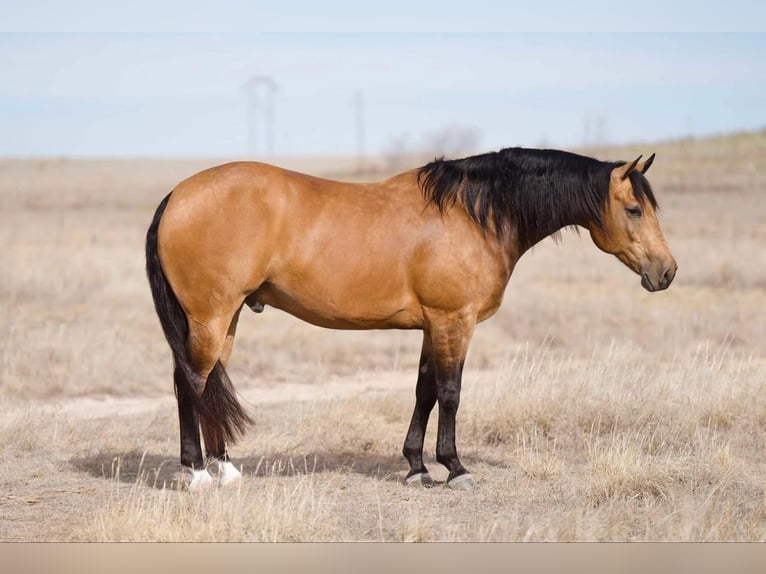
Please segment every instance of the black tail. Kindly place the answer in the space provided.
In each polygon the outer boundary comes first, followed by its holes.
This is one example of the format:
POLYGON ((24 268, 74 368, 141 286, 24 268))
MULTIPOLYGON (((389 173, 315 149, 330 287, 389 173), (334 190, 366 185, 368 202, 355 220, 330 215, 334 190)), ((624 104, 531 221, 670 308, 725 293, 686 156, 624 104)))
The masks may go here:
POLYGON ((243 409, 237 398, 231 382, 222 364, 218 361, 209 375, 202 396, 198 395, 193 384, 196 375, 192 368, 187 344, 188 334, 188 324, 186 315, 170 286, 162 269, 158 253, 158 229, 160 221, 170 197, 169 193, 159 205, 147 233, 146 248, 146 268, 156 311, 159 317, 165 336, 171 349, 175 365, 181 376, 174 377, 177 395, 179 384, 183 384, 188 395, 193 397, 200 417, 210 433, 222 437, 226 442, 233 443, 244 433, 248 424, 252 424, 252 420, 243 409))

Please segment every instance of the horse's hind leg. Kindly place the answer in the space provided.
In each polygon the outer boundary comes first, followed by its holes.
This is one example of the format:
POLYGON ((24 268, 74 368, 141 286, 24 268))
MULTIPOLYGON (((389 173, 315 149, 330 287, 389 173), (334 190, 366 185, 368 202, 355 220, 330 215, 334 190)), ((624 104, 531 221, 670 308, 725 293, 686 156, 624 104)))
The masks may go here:
POLYGON ((193 389, 187 384, 186 375, 183 371, 181 366, 175 365, 174 376, 180 428, 180 458, 182 466, 190 469, 192 477, 188 485, 190 490, 201 487, 213 480, 205 469, 200 440, 200 423, 193 389))
POLYGON ((235 313, 231 321, 225 337, 224 344, 220 359, 219 359, 223 366, 226 367, 231 356, 233 348, 233 345, 239 318, 242 307, 241 305, 235 313))
MULTIPOLYGON (((218 477, 221 485, 227 485, 241 478, 241 473, 229 459, 224 438, 219 431, 203 420, 201 426, 204 439, 208 462, 216 461, 218 465, 218 477)), ((223 347, 219 360, 221 368, 225 369, 231 355, 239 317, 242 308, 241 305, 234 315, 230 323, 224 340, 223 347)))
POLYGON ((189 332, 187 341, 191 366, 190 381, 178 365, 175 370, 176 388, 180 426, 181 460, 182 465, 190 469, 192 474, 188 487, 193 490, 213 482, 213 478, 207 471, 200 442, 200 422, 207 443, 209 435, 205 431, 208 425, 198 411, 197 403, 204 392, 209 375, 215 367, 223 351, 228 322, 218 318, 202 322, 189 317, 188 323, 189 332))

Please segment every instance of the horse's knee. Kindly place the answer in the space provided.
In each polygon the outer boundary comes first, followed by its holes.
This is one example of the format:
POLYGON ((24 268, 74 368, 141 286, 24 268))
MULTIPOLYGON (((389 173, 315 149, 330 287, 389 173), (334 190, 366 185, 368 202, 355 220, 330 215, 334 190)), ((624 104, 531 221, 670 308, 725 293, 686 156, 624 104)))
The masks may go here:
POLYGON ((449 413, 453 413, 457 411, 460 403, 460 389, 455 385, 446 385, 438 390, 438 398, 439 406, 445 411, 449 413))

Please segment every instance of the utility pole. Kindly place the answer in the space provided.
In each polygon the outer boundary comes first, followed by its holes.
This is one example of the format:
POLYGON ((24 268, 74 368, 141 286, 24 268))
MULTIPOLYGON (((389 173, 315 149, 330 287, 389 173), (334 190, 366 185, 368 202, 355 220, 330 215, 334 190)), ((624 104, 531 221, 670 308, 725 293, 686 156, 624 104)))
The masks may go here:
POLYGON ((364 114, 364 105, 363 92, 359 89, 355 91, 354 98, 355 124, 357 155, 357 171, 361 173, 365 167, 365 137, 364 114))
POLYGON ((264 126, 262 130, 265 137, 265 153, 273 156, 275 148, 274 144, 275 128, 275 112, 274 97, 278 87, 271 76, 261 75, 253 75, 243 84, 242 88, 247 97, 248 153, 252 156, 257 155, 259 150, 258 141, 258 127, 262 119, 264 126))

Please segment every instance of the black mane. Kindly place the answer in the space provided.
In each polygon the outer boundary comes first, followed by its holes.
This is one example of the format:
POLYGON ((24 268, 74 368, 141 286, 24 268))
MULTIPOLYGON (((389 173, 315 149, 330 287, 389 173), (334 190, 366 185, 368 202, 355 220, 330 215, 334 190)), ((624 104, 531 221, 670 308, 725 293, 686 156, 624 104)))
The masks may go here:
MULTIPOLYGON (((418 182, 427 201, 433 203, 442 211, 458 202, 483 231, 492 231, 501 237, 514 228, 520 247, 526 248, 567 226, 594 224, 603 228, 603 209, 609 199, 609 184, 611 171, 626 162, 606 162, 564 151, 515 148, 506 149, 456 160, 437 159, 419 169, 418 182)), ((641 173, 632 171, 630 177, 636 199, 642 203, 646 198, 656 209, 657 204, 649 184, 641 173)))

